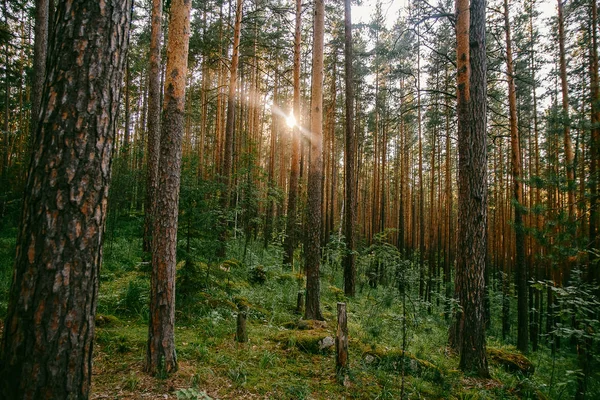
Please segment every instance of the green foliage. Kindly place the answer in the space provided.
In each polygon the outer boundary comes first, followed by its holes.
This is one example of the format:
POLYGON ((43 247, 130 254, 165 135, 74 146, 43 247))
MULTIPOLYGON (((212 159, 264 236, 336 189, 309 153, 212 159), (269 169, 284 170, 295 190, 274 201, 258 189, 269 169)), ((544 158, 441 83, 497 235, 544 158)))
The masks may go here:
POLYGON ((208 395, 205 391, 199 391, 194 388, 189 388, 185 389, 181 389, 175 392, 178 400, 213 400, 213 398, 208 395))

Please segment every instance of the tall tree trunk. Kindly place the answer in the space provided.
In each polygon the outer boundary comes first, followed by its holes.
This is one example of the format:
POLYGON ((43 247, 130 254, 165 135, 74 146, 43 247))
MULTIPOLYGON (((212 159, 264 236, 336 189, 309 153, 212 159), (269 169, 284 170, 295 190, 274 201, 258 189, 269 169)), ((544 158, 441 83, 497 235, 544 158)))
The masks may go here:
POLYGON ((235 111, 235 104, 239 57, 239 51, 241 31, 242 9, 243 5, 242 0, 236 0, 236 6, 234 32, 234 36, 230 69, 229 91, 227 101, 227 109, 225 130, 224 151, 223 168, 222 175, 224 186, 223 191, 224 195, 222 203, 225 208, 229 207, 230 201, 231 180, 234 145, 235 111))
POLYGON ((344 229, 344 233, 346 241, 346 252, 343 257, 344 281, 344 291, 347 296, 354 296, 356 288, 356 279, 355 234, 356 208, 356 169, 355 165, 356 159, 356 142, 354 130, 354 103, 353 60, 353 50, 351 10, 351 0, 344 0, 345 10, 345 91, 346 95, 345 102, 345 155, 344 159, 345 177, 345 196, 344 200, 345 206, 344 229))
POLYGON ((324 0, 315 0, 314 17, 313 52, 311 103, 311 130, 309 164, 307 214, 308 218, 307 225, 305 260, 305 267, 307 279, 305 314, 305 319, 323 319, 320 309, 320 260, 321 256, 320 247, 322 190, 321 181, 323 172, 322 141, 323 94, 324 54, 324 0))
MULTIPOLYGON (((598 42, 597 38, 598 20, 597 2, 594 0, 590 0, 592 12, 590 24, 592 40, 590 52, 591 109, 592 135, 590 150, 591 154, 590 173, 590 204, 589 227, 589 247, 598 249, 600 246, 598 231, 598 215, 600 159, 600 82, 598 74, 598 42)), ((597 265, 589 261, 588 281, 596 280, 600 279, 600 272, 597 265)))
POLYGON ((565 43, 563 8, 563 0, 557 0, 558 4, 559 51, 560 65, 560 71, 562 98, 562 116, 564 148, 567 177, 568 210, 569 222, 575 223, 575 181, 575 170, 573 149, 570 130, 569 101, 568 85, 566 64, 565 43))
POLYGON ((146 188, 145 211, 143 249, 146 253, 151 251, 152 233, 152 229, 155 212, 156 197, 158 182, 159 149, 160 145, 160 117, 161 109, 160 105, 161 101, 160 72, 162 24, 162 0, 153 0, 152 4, 151 21, 151 33, 148 82, 148 97, 147 138, 147 165, 146 188))
POLYGON ((517 348, 523 352, 527 352, 529 336, 528 329, 528 296, 527 273, 525 262, 525 233, 523 219, 523 197, 521 157, 521 151, 517 117, 516 90, 515 85, 512 52, 509 9, 508 0, 504 0, 504 18, 506 41, 506 52, 508 91, 511 149, 511 158, 513 189, 515 241, 515 273, 518 303, 517 310, 518 317, 517 330, 517 348))
POLYGON ((108 1, 104 3, 80 0, 60 3, 57 9, 56 28, 48 59, 48 84, 42 96, 40 117, 24 198, 13 280, 3 338, 0 365, 0 397, 8 399, 43 398, 88 399, 91 381, 92 346, 105 221, 112 151, 126 54, 131 1, 108 1))
POLYGON ((163 128, 161 136, 158 178, 158 194, 153 229, 152 256, 152 267, 148 343, 145 370, 152 375, 163 372, 173 372, 177 370, 174 334, 175 312, 175 278, 179 195, 183 136, 186 92, 188 51, 189 45, 191 0, 173 0, 171 4, 167 53, 167 60, 163 110, 163 128))
POLYGON ((458 95, 457 111, 458 115, 459 174, 458 211, 458 236, 461 240, 461 247, 458 252, 455 290, 458 301, 462 311, 458 313, 455 332, 460 356, 460 367, 463 371, 475 373, 482 377, 489 377, 485 345, 484 310, 487 208, 487 159, 486 136, 486 57, 485 18, 486 0, 471 0, 470 9, 468 0, 456 0, 457 21, 456 26, 457 39, 458 95))
POLYGON ((296 0, 295 30, 294 43, 293 91, 293 115, 297 123, 293 126, 292 139, 290 177, 288 193, 287 221, 286 228, 286 235, 284 243, 284 253, 283 264, 290 264, 293 270, 294 254, 297 242, 296 233, 298 185, 300 173, 300 131, 298 126, 301 122, 300 113, 300 71, 301 65, 300 61, 301 53, 301 20, 302 4, 301 0, 296 0))

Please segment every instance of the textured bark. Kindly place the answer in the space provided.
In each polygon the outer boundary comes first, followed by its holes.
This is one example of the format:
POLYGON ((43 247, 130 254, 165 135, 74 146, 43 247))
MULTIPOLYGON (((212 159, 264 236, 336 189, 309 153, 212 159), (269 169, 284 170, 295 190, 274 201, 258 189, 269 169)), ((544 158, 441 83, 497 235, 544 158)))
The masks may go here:
POLYGON ((188 51, 189 44, 191 0, 174 0, 171 4, 165 85, 164 89, 163 126, 161 137, 158 179, 158 195, 153 227, 152 264, 149 329, 146 362, 146 371, 152 374, 177 371, 174 334, 175 312, 175 285, 178 212, 182 149, 182 139, 184 131, 185 93, 186 86, 188 51))
POLYGON ((157 185, 158 187, 158 166, 159 162, 161 97, 160 76, 161 45, 162 27, 162 0, 152 0, 150 56, 149 55, 148 95, 147 140, 147 166, 146 189, 144 234, 143 243, 143 250, 147 252, 151 252, 152 230, 153 220, 155 212, 157 185))
MULTIPOLYGON (((300 171, 300 131, 298 126, 294 126, 292 134, 292 147, 289 188, 288 193, 287 221, 286 228, 286 235, 284 243, 284 254, 283 263, 291 265, 293 270, 293 256, 297 242, 296 234, 297 206, 298 186, 300 171)), ((297 124, 300 124, 300 70, 301 66, 300 62, 301 52, 301 19, 302 5, 301 0, 296 0, 295 32, 294 49, 293 84, 294 85, 293 98, 293 112, 294 116, 297 120, 297 124)))
POLYGON ((350 0, 345 0, 345 78, 345 108, 346 112, 345 127, 345 155, 344 159, 345 175, 345 197, 344 201, 345 205, 344 230, 347 251, 344 255, 343 261, 344 275, 344 291, 347 296, 355 296, 356 278, 355 234, 356 208, 357 204, 356 199, 356 169, 355 165, 356 157, 355 150, 356 146, 356 142, 354 130, 354 93, 353 70, 352 66, 353 58, 353 50, 351 12, 351 4, 350 0))
POLYGON ((324 23, 324 0, 315 0, 314 17, 313 52, 311 106, 311 130, 308 181, 307 227, 305 259, 305 267, 307 279, 307 288, 305 312, 305 319, 323 319, 320 309, 320 265, 321 253, 320 248, 321 218, 322 188, 321 183, 323 171, 322 142, 323 93, 324 23))
POLYGON ((506 39, 506 52, 507 72, 511 150, 511 168, 513 184, 513 194, 515 241, 515 274, 518 303, 517 310, 518 316, 517 331, 517 348, 523 352, 527 352, 529 336, 528 305, 528 295, 527 272, 525 261, 525 235, 523 217, 523 195, 521 157, 521 150, 518 127, 516 93, 513 64, 509 9, 508 0, 504 0, 504 24, 506 39))
POLYGON ((62 2, 58 5, 54 39, 49 50, 47 85, 42 95, 41 110, 25 192, 13 279, 0 356, 0 397, 10 399, 86 399, 90 395, 92 347, 103 239, 115 128, 126 54, 131 1, 81 1, 62 2))
POLYGON ((457 260, 456 295, 462 310, 458 315, 458 346, 460 353, 460 368, 464 371, 477 374, 482 377, 489 377, 485 346, 484 309, 486 246, 487 216, 487 159, 486 136, 486 76, 485 17, 486 0, 471 0, 470 14, 467 0, 457 0, 457 29, 458 102, 457 106, 458 118, 459 188, 458 199, 458 236, 461 240, 457 260))

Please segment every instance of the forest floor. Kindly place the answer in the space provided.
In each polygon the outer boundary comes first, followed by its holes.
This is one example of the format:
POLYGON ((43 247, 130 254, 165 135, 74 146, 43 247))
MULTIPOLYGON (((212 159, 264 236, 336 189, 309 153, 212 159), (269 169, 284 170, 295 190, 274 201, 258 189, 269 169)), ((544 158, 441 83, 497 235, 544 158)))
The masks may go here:
MULTIPOLYGON (((575 350, 566 345, 554 354, 544 346, 524 357, 517 352, 511 342, 503 341, 499 336, 501 298, 492 291, 492 319, 487 338, 492 380, 465 376, 458 368, 458 356, 447 348, 448 321, 444 317, 444 297, 434 295, 430 304, 419 299, 414 263, 402 261, 388 275, 387 281, 375 288, 365 284, 365 258, 359 264, 360 282, 356 298, 346 298, 341 289, 341 269, 334 248, 325 249, 322 269, 321 298, 325 323, 302 320, 296 309, 297 290, 304 284, 302 275, 281 266, 281 249, 275 245, 264 251, 258 242, 246 248, 243 240, 230 242, 227 262, 205 263, 199 253, 178 257, 190 261, 178 263, 177 282, 176 340, 179 369, 175 374, 152 377, 143 372, 146 348, 149 293, 149 271, 143 255, 139 238, 131 233, 117 231, 108 236, 101 276, 93 364, 92 399, 471 399, 565 399, 574 397, 576 366, 575 350), (336 304, 339 300, 347 303, 349 334, 349 369, 343 378, 335 373, 335 351, 334 347, 320 348, 324 337, 336 337, 336 304), (248 305, 248 343, 237 343, 235 339, 237 306, 241 301, 248 305), (398 275, 407 289, 403 296, 398 289, 398 275)), ((0 232, 0 318, 4 316, 14 253, 14 232, 0 232)), ((598 392, 598 374, 590 378, 590 388, 598 392)), ((390 249, 372 249, 383 254, 390 249)))

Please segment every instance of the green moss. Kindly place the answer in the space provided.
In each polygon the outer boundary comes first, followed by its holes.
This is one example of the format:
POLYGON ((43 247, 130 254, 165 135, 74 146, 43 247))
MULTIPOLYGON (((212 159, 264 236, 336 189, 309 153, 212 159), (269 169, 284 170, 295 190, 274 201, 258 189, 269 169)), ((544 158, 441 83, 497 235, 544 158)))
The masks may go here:
POLYGON ((530 376, 534 374, 535 370, 535 367, 529 359, 520 353, 497 348, 488 348, 487 351, 488 356, 491 362, 504 368, 509 372, 519 372, 526 376, 530 376))
POLYGON ((418 358, 411 354, 400 349, 389 349, 379 346, 372 346, 363 352, 362 357, 366 364, 377 366, 386 370, 401 371, 403 367, 406 374, 425 377, 429 378, 434 381, 438 382, 442 380, 442 374, 439 368, 434 365, 430 362, 418 358))

